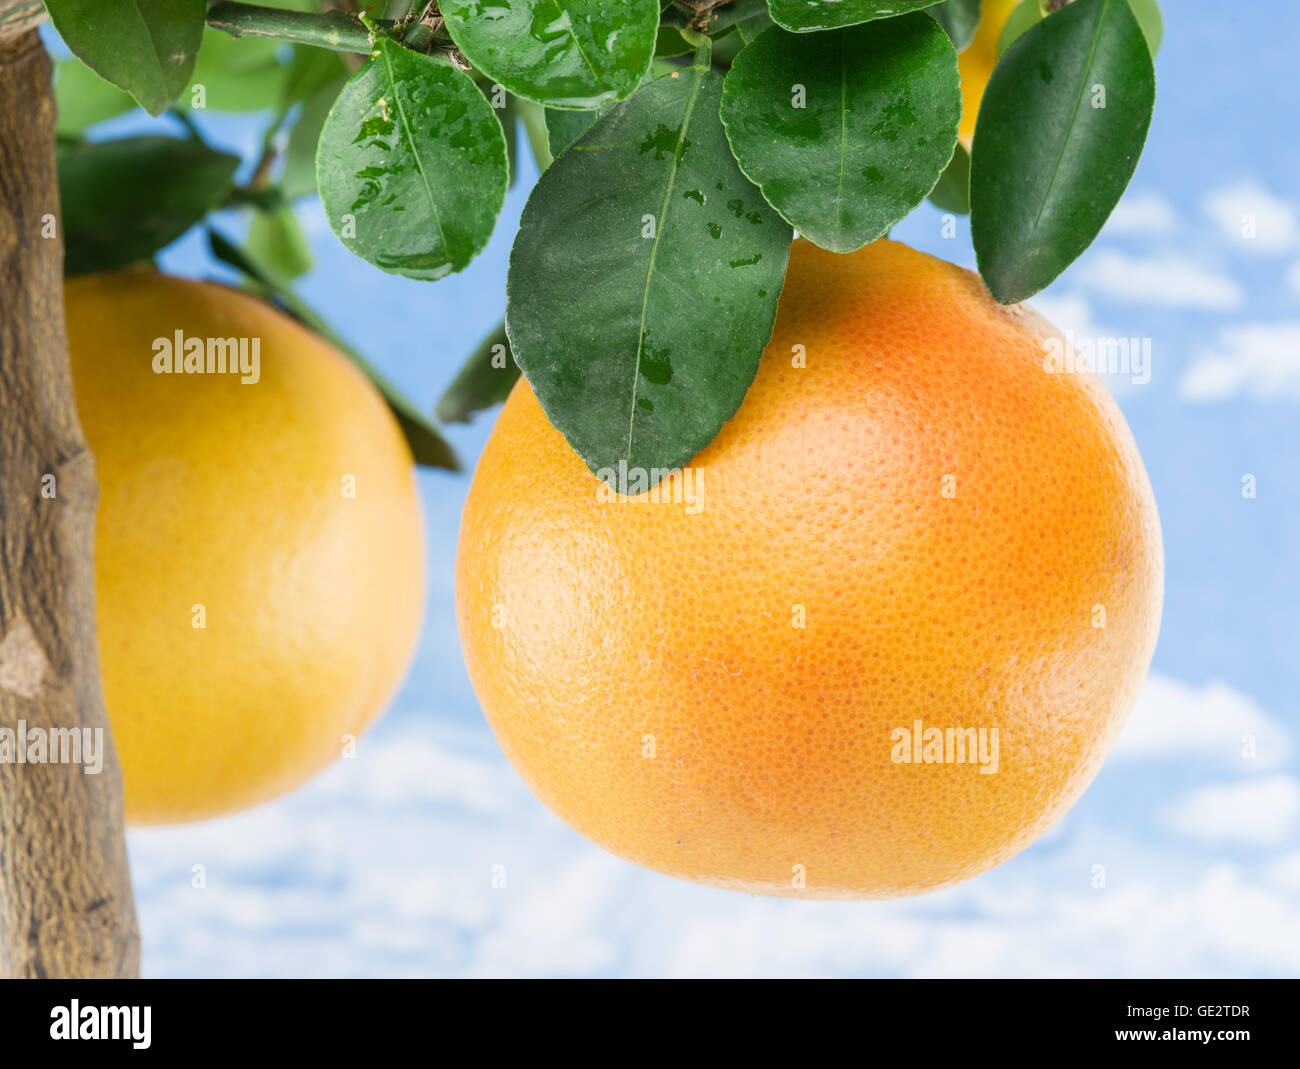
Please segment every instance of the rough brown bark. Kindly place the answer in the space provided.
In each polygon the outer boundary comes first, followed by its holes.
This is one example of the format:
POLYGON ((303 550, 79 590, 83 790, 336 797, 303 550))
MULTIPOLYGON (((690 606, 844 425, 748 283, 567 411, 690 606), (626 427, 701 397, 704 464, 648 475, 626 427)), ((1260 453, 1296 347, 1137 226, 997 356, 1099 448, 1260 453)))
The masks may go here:
POLYGON ((84 764, 0 762, 0 975, 27 977, 117 977, 137 974, 139 942, 124 843, 121 780, 103 705, 95 637, 92 556, 96 482, 94 465, 76 414, 63 317, 62 250, 54 144, 55 109, 50 84, 50 64, 34 27, 41 11, 28 0, 0 0, 0 731, 79 729, 100 733, 105 756, 102 772, 87 775, 84 764))

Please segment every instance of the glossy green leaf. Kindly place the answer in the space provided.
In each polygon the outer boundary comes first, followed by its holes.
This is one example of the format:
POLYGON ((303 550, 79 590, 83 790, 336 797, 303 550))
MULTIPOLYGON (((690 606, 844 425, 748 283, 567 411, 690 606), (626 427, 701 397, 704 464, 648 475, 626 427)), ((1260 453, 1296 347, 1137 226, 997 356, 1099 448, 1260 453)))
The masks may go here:
POLYGON ((504 402, 519 376, 520 372, 511 355, 504 321, 478 346, 439 401, 434 414, 443 422, 468 422, 475 413, 504 402))
POLYGON ((591 109, 605 101, 625 98, 637 87, 648 70, 655 48, 660 9, 654 0, 444 0, 439 6, 453 41, 477 68, 516 95, 553 107, 591 109))
POLYGON ((659 78, 610 111, 556 160, 538 182, 523 212, 507 279, 507 326, 512 352, 551 420, 595 473, 625 462, 652 472, 686 464, 736 411, 756 371, 760 356, 771 335, 792 233, 735 165, 718 114, 723 79, 698 62, 676 75, 659 78))
POLYGON ((974 136, 971 176, 972 235, 980 272, 993 295, 1004 304, 1025 300, 1051 282, 1093 241, 1127 186, 1145 141, 1154 102, 1154 74, 1147 42, 1126 0, 1077 0, 1026 31, 1002 56, 985 91, 974 136))
POLYGON ((974 36, 980 17, 981 0, 944 0, 944 2, 929 8, 928 13, 938 20, 948 34, 959 53, 969 46, 974 36))
POLYGON ((68 48, 97 74, 131 94, 150 114, 158 115, 175 101, 191 77, 203 30, 206 7, 206 0, 47 0, 46 5, 53 23, 68 48))
POLYGON ((208 229, 209 246, 215 258, 237 269, 245 276, 250 289, 278 305, 288 314, 332 343, 366 375, 385 399, 403 432, 417 464, 455 471, 461 470, 458 458, 437 427, 428 419, 373 365, 334 331, 327 322, 298 296, 290 283, 248 250, 238 247, 214 230, 208 229))
POLYGON ((250 224, 246 245, 248 250, 286 279, 293 280, 309 271, 313 261, 307 241, 291 208, 282 206, 276 209, 256 211, 250 224))
POLYGON ((800 233, 822 247, 839 252, 852 251, 880 237, 927 196, 953 155, 961 109, 960 87, 954 46, 938 23, 920 12, 815 35, 795 35, 773 27, 741 52, 726 78, 721 111, 730 144, 744 173, 761 188, 765 197, 800 233))
POLYGON ((767 0, 770 15, 777 24, 788 30, 803 33, 839 28, 892 17, 933 6, 941 0, 767 0))
POLYGON ((97 75, 76 58, 56 62, 54 88, 58 112, 57 131, 62 136, 78 136, 92 125, 133 109, 136 105, 134 99, 127 93, 97 75))
POLYGON ((324 123, 317 150, 317 183, 327 218, 344 246, 384 271, 432 281, 464 268, 488 242, 509 185, 506 143, 498 117, 473 80, 464 72, 380 38, 371 59, 347 82, 324 123))
POLYGON ((58 150, 59 182, 66 252, 65 272, 68 276, 115 269, 149 257, 171 243, 223 201, 229 191, 240 158, 215 151, 196 141, 153 136, 91 143, 61 143, 58 150))
POLYGON ((970 209, 969 189, 970 177, 970 158, 965 148, 958 144, 948 165, 934 188, 930 191, 929 198, 934 205, 944 211, 960 214, 968 214, 970 209))

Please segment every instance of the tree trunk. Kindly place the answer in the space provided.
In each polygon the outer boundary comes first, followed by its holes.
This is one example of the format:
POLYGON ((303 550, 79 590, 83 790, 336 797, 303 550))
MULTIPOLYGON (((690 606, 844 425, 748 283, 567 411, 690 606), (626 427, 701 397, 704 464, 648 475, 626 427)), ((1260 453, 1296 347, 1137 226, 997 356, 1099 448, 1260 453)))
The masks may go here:
POLYGON ((92 556, 96 484, 94 464, 78 421, 68 359, 62 295, 63 252, 54 148, 55 109, 50 82, 51 65, 34 27, 43 12, 33 0, 0 0, 0 975, 23 977, 131 977, 138 971, 139 943, 125 850, 121 779, 103 704, 96 645, 92 556), (56 763, 54 750, 69 728, 99 744, 104 766, 94 774, 83 749, 80 763, 56 763), (18 754, 41 736, 50 744, 45 763, 17 763, 18 754))

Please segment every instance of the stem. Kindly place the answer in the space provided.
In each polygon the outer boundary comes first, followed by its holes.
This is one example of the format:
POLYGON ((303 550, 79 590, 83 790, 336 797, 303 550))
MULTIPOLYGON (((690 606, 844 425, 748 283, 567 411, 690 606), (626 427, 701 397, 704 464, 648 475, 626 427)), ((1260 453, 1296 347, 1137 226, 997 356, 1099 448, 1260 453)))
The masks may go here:
POLYGON ((544 172, 554 160, 550 151, 544 108, 537 103, 519 98, 515 103, 517 112, 524 126, 531 150, 540 172, 544 172))
MULTIPOLYGON (((345 12, 311 13, 280 9, 226 0, 217 0, 208 7, 207 25, 236 37, 245 36, 268 38, 326 48, 334 51, 367 53, 371 51, 371 33, 357 16, 345 12)), ((391 19, 372 20, 376 30, 382 36, 397 37, 396 22, 391 19)))
POLYGON ((693 61, 692 66, 700 69, 707 70, 711 67, 712 49, 712 40, 706 35, 690 29, 683 29, 679 31, 684 40, 695 46, 696 50, 693 61))

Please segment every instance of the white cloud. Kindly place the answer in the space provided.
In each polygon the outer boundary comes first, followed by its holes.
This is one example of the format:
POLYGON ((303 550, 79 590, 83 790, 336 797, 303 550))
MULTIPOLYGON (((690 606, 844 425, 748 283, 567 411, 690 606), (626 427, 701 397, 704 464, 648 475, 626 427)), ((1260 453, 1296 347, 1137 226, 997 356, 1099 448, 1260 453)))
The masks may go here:
POLYGON ((1289 732, 1281 723, 1264 712, 1250 697, 1217 680, 1198 688, 1153 672, 1148 678, 1135 707, 1112 753, 1118 759, 1194 761, 1215 767, 1230 767, 1245 771, 1273 770, 1283 765, 1291 754, 1292 742, 1289 732))
POLYGON ((1167 827, 1184 835, 1208 842, 1262 846, 1279 845, 1292 841, 1300 812, 1300 781, 1289 775, 1278 774, 1265 777, 1248 779, 1237 783, 1204 787, 1191 792, 1164 811, 1163 821, 1167 827))
POLYGON ((1296 261, 1290 268, 1287 273, 1287 281, 1292 290, 1296 293, 1300 295, 1300 261, 1296 261))
POLYGON ((1300 401, 1300 322, 1240 324, 1220 331, 1217 349, 1201 354, 1182 376, 1177 389, 1184 399, 1196 402, 1220 401, 1243 395, 1256 400, 1286 399, 1300 401))
POLYGON ((1294 247, 1300 239, 1300 221, 1294 204, 1276 197, 1255 183, 1247 181, 1211 194, 1203 202, 1204 211, 1219 227, 1223 235, 1236 246, 1246 250, 1272 254, 1283 253, 1294 247))
POLYGON ((1102 333, 1093 321, 1091 307, 1085 295, 1075 292, 1058 295, 1039 294, 1034 297, 1028 306, 1044 318, 1061 333, 1071 332, 1075 337, 1099 337, 1102 333))
POLYGON ((1300 894, 1300 849, 1279 857, 1266 868, 1266 878, 1272 883, 1300 894))
POLYGON ((1133 193, 1122 198, 1105 224, 1107 232, 1114 234, 1145 234, 1164 233, 1173 229, 1176 221, 1176 215, 1170 203, 1162 197, 1149 193, 1133 193))
POLYGON ((1244 302, 1244 290, 1232 278, 1212 272, 1174 254, 1140 257, 1112 251, 1099 251, 1080 261, 1076 279, 1113 299, 1143 304, 1195 308, 1223 311, 1238 308, 1244 302))

